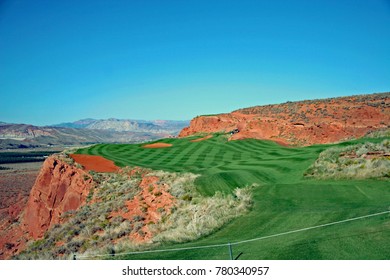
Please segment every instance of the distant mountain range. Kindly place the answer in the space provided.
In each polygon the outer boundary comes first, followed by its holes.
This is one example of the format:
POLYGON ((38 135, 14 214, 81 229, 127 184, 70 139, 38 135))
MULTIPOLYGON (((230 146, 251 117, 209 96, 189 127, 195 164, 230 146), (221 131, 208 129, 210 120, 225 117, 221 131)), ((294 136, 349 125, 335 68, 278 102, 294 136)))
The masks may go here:
POLYGON ((85 119, 73 122, 65 123, 49 126, 37 126, 26 124, 11 124, 0 122, 0 149, 21 148, 28 148, 48 146, 80 145, 84 144, 101 143, 105 142, 112 143, 134 143, 155 140, 161 138, 176 136, 183 128, 189 125, 189 121, 176 121, 158 120, 154 121, 134 120, 123 120, 110 118, 112 119, 85 119))
POLYGON ((189 125, 189 121, 182 121, 160 120, 148 121, 144 120, 140 120, 120 119, 111 118, 109 119, 84 119, 74 122, 57 124, 51 126, 56 127, 80 128, 104 130, 122 132, 168 132, 171 134, 178 134, 181 130, 183 128, 189 125))

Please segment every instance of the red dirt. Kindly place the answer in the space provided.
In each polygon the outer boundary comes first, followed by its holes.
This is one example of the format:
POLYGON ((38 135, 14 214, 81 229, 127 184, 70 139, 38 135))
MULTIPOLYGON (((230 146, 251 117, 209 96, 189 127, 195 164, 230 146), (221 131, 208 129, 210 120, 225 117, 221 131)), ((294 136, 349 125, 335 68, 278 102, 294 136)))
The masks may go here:
MULTIPOLYGON (((39 171, 34 168, 32 169, 9 170, 0 172, 0 259, 7 258, 16 252, 21 248, 23 248, 26 241, 23 237, 23 231, 17 223, 22 212, 26 206, 29 194, 37 177, 39 171)), ((41 163, 37 163, 37 169, 41 163)))
POLYGON ((71 154, 70 157, 83 166, 86 171, 92 170, 98 172, 116 172, 120 169, 113 162, 103 157, 99 156, 91 155, 75 154, 71 154))
POLYGON ((173 146, 171 145, 173 144, 165 143, 155 143, 153 144, 148 144, 141 146, 144 148, 165 148, 173 146))
POLYGON ((26 204, 30 192, 33 186, 38 174, 39 170, 12 170, 0 173, 0 229, 3 222, 9 222, 17 218, 19 214, 26 204))
POLYGON ((308 145, 326 143, 332 143, 362 137, 369 132, 387 128, 390 122, 390 93, 364 95, 318 100, 313 100, 297 102, 289 102, 281 104, 252 107, 235 111, 231 113, 197 117, 192 120, 189 127, 183 129, 178 137, 184 137, 200 133, 228 132, 237 128, 241 131, 231 136, 230 140, 250 138, 276 141, 285 145, 308 145))
POLYGON ((198 142, 206 140, 212 138, 212 135, 207 135, 207 136, 200 138, 192 140, 190 141, 193 142, 198 142))
POLYGON ((170 213, 175 203, 175 198, 169 193, 167 191, 169 187, 167 184, 160 182, 160 178, 156 176, 151 176, 143 173, 143 177, 139 186, 142 190, 131 200, 126 202, 127 211, 112 212, 111 216, 113 217, 120 216, 128 220, 134 220, 135 217, 142 217, 142 226, 140 231, 130 234, 130 239, 140 242, 144 242, 149 241, 152 237, 152 233, 149 228, 148 224, 153 224, 157 222, 161 219, 162 212, 166 213, 170 213))

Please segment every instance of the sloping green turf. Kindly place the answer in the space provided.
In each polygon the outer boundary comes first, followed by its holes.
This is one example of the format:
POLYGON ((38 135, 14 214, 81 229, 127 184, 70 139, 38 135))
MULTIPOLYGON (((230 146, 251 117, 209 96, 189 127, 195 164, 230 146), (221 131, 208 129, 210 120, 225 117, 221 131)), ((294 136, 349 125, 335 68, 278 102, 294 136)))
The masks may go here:
POLYGON ((142 148, 143 144, 134 145, 122 144, 115 145, 109 144, 103 144, 80 150, 77 152, 95 155, 100 155, 115 162, 119 166, 140 166, 154 169, 179 172, 191 172, 204 175, 196 182, 199 189, 203 194, 212 195, 216 191, 230 192, 232 188, 241 187, 256 182, 263 184, 275 182, 290 182, 301 178, 302 170, 307 168, 324 148, 323 146, 309 149, 296 149, 282 147, 270 141, 246 140, 228 142, 222 135, 200 142, 189 142, 194 138, 176 139, 166 139, 160 142, 173 144, 173 147, 156 149, 142 148))
MULTIPOLYGON (((217 136, 200 142, 189 142, 195 138, 175 139, 165 139, 158 142, 171 143, 173 147, 158 149, 146 149, 140 145, 124 145, 102 144, 79 150, 78 153, 100 155, 113 161, 119 166, 140 166, 178 172, 191 172, 201 174, 195 183, 203 195, 212 195, 216 191, 229 192, 233 189, 256 183, 261 185, 254 189, 254 208, 250 213, 235 220, 210 236, 187 244, 164 246, 164 248, 173 248, 234 242, 259 237, 341 220, 388 210, 390 205, 390 181, 371 180, 355 181, 351 180, 335 181, 321 181, 303 178, 303 173, 315 160, 321 151, 332 145, 320 145, 298 148, 286 148, 269 141, 262 141, 249 139, 229 142, 222 136, 217 136)), ((244 252, 239 259, 390 259, 390 215, 384 215, 347 223, 233 246, 234 253, 244 252)), ((228 247, 214 248, 172 252, 142 254, 126 257, 138 259, 229 259, 228 247)), ((345 145, 366 141, 379 142, 384 139, 361 139, 338 144, 345 145)))

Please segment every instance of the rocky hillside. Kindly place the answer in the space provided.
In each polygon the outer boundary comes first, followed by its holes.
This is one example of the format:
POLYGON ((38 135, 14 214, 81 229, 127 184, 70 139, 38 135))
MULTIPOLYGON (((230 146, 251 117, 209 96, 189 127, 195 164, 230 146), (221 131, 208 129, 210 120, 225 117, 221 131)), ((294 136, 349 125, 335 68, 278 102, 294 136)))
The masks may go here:
POLYGON ((123 132, 142 132, 165 133, 173 135, 177 135, 180 131, 183 128, 189 124, 189 121, 182 121, 160 120, 149 121, 141 120, 119 119, 112 118, 108 119, 85 119, 69 123, 64 123, 53 126, 59 127, 78 128, 95 129, 112 131, 123 132))
POLYGON ((222 132, 227 133, 235 129, 240 131, 231 136, 231 140, 250 138, 272 140, 282 144, 299 145, 308 145, 320 143, 331 143, 363 136, 370 132, 388 128, 390 124, 390 92, 378 94, 360 95, 345 97, 295 102, 287 102, 282 104, 259 106, 236 110, 230 113, 208 116, 200 116, 193 119, 188 127, 184 128, 178 137, 186 137, 194 134, 222 132))
POLYGON ((107 142, 138 142, 162 138, 169 135, 162 133, 122 132, 87 129, 81 129, 57 127, 41 127, 24 124, 8 124, 4 125, 0 125, 0 149, 25 148, 31 148, 49 146, 80 145, 107 142))
POLYGON ((118 169, 114 172, 108 172, 107 168, 112 162, 102 158, 100 167, 106 170, 99 172, 89 169, 95 165, 97 156, 86 156, 82 159, 64 153, 51 156, 45 161, 31 191, 27 203, 16 216, 0 222, 0 259, 7 259, 13 257, 23 259, 68 259, 76 255, 87 258, 107 252, 118 252, 122 250, 130 250, 134 247, 148 249, 159 246, 163 243, 182 242, 197 239, 216 230, 232 219, 244 213, 252 204, 250 188, 235 190, 235 196, 216 195, 212 197, 203 197, 197 192, 194 182, 197 175, 186 173, 171 173, 160 171, 154 171, 139 167, 118 169))

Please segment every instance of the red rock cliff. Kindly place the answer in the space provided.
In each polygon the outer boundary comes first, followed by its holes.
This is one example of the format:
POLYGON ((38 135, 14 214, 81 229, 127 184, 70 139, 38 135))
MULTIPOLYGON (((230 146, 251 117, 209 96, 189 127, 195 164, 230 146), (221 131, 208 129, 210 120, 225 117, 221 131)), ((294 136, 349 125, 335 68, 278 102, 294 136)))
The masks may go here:
POLYGON ((33 187, 29 197, 22 222, 29 235, 34 239, 42 237, 50 226, 60 222, 61 213, 71 210, 76 210, 85 203, 90 190, 93 185, 93 181, 90 175, 84 171, 68 164, 52 156, 46 159, 33 187))
POLYGON ((199 133, 228 132, 238 127, 240 132, 232 136, 231 140, 250 138, 272 140, 288 144, 301 145, 308 145, 320 143, 330 143, 364 136, 368 132, 390 127, 390 92, 381 94, 361 95, 347 97, 284 103, 275 105, 257 106, 238 110, 228 114, 222 114, 211 116, 202 116, 194 118, 191 122, 189 127, 183 129, 178 137, 184 137, 199 133))

